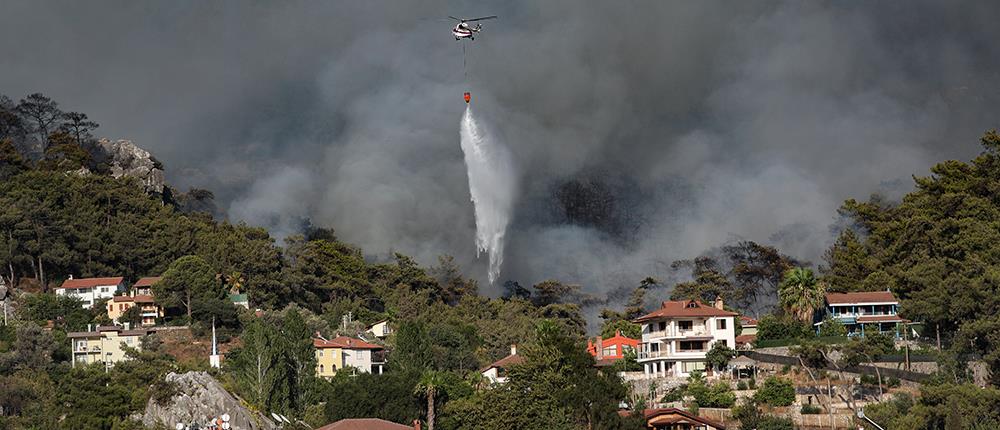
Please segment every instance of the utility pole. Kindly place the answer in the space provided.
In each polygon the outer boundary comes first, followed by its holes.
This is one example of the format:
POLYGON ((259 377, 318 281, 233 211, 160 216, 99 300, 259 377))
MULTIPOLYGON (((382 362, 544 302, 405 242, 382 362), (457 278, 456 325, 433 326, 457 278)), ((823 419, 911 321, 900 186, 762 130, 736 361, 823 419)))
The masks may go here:
POLYGON ((936 337, 937 349, 940 353, 941 349, 940 326, 941 325, 937 324, 936 323, 936 337))

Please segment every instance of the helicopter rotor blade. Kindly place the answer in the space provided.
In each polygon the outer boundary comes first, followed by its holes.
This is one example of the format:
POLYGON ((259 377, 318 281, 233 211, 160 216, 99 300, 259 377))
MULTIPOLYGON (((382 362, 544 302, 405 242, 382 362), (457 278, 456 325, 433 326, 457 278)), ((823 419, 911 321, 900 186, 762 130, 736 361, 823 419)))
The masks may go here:
POLYGON ((472 22, 484 20, 495 19, 499 17, 495 15, 491 16, 489 16, 471 19, 469 19, 463 20, 466 22, 472 22))
POLYGON ((463 22, 465 21, 461 19, 453 16, 448 15, 450 16, 447 17, 457 21, 463 22))

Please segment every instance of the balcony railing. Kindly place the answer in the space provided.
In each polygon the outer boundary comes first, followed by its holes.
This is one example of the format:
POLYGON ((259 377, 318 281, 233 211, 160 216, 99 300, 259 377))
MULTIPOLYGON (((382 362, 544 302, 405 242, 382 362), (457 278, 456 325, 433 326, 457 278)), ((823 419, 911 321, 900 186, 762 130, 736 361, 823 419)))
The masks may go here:
POLYGON ((664 337, 679 338, 697 336, 709 336, 711 335, 707 329, 701 327, 685 330, 671 330, 669 329, 661 331, 652 331, 646 334, 652 338, 662 338, 664 337))
POLYGON ((666 357, 669 355, 667 351, 640 351, 638 354, 638 359, 646 359, 666 357))

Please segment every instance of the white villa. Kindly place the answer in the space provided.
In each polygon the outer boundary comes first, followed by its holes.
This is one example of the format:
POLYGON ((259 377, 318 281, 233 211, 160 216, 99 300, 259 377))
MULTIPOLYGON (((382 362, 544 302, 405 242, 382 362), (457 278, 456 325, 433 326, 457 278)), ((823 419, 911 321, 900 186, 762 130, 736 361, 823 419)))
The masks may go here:
POLYGON ((96 301, 103 299, 112 299, 116 293, 125 291, 124 277, 90 278, 73 279, 72 276, 59 287, 55 289, 56 295, 61 295, 75 297, 80 299, 84 308, 91 308, 96 301))
POLYGON ((643 365, 645 374, 649 377, 687 377, 692 371, 705 370, 706 354, 717 341, 731 348, 735 348, 735 319, 738 315, 734 312, 724 310, 721 298, 712 306, 696 301, 688 300, 663 302, 661 308, 638 318, 634 322, 642 324, 642 339, 639 345, 638 363, 643 365))

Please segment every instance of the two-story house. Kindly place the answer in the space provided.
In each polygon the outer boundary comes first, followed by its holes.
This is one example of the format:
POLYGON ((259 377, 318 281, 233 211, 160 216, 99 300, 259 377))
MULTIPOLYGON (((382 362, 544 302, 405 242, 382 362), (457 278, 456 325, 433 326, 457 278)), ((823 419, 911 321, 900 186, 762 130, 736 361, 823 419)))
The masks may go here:
POLYGON ((113 299, 107 302, 107 315, 114 323, 119 323, 122 316, 130 309, 134 307, 140 307, 140 319, 139 324, 145 327, 156 325, 156 318, 162 318, 164 314, 163 308, 156 303, 152 294, 152 285, 159 281, 161 277, 145 277, 138 280, 127 294, 114 296, 113 299))
POLYGON ((609 365, 623 358, 626 351, 630 350, 634 352, 638 351, 639 340, 630 338, 622 335, 621 332, 616 330, 615 336, 605 339, 598 335, 595 339, 588 339, 587 351, 594 357, 598 365, 609 365))
POLYGON ((55 293, 59 295, 75 297, 81 300, 84 308, 91 308, 97 300, 113 298, 116 293, 124 291, 125 287, 123 277, 87 278, 73 279, 72 276, 59 287, 55 289, 55 293))
MULTIPOLYGON (((898 316, 899 302, 889 290, 872 292, 829 293, 825 295, 826 303, 826 315, 842 323, 847 329, 849 336, 864 336, 866 330, 872 330, 900 337, 905 329, 907 321, 898 316)), ((822 321, 815 324, 818 330, 822 321)))
POLYGON ((320 377, 331 378, 340 370, 350 367, 360 372, 382 374, 385 364, 384 350, 382 346, 366 342, 362 340, 344 336, 339 336, 333 339, 329 340, 323 338, 313 339, 316 359, 316 375, 320 377))
POLYGON ((93 331, 67 333, 67 338, 71 341, 72 363, 74 367, 78 364, 84 365, 95 363, 103 363, 107 366, 111 366, 116 363, 127 359, 125 352, 126 347, 142 350, 141 340, 151 332, 147 329, 140 329, 132 330, 127 327, 113 326, 99 326, 93 331))
POLYGON ((642 325, 642 341, 639 346, 638 362, 643 365, 645 374, 651 377, 687 377, 692 371, 703 371, 706 367, 706 354, 717 341, 731 348, 735 348, 735 323, 736 313, 724 310, 722 300, 717 300, 713 306, 692 300, 664 301, 661 308, 638 318, 634 321, 642 325))

